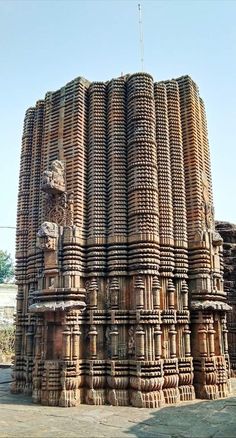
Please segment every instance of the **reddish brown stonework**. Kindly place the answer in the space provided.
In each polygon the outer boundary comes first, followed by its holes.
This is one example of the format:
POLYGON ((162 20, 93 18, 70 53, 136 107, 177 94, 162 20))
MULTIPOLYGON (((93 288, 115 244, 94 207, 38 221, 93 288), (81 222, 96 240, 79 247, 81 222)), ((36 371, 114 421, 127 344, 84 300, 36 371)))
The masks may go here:
POLYGON ((221 250, 222 240, 214 227, 209 150, 204 106, 196 85, 189 76, 157 83, 147 73, 137 73, 105 82, 92 82, 79 77, 57 91, 47 93, 45 98, 26 112, 22 146, 17 225, 17 265, 18 301, 16 321, 16 349, 13 391, 32 394, 33 401, 48 405, 73 406, 80 403, 96 404, 129 405, 140 407, 157 407, 198 397, 213 399, 226 396, 229 390, 229 364, 227 346, 226 313, 227 307, 222 277, 221 250))
POLYGON ((228 302, 231 306, 232 310, 228 312, 227 324, 229 333, 228 332, 229 354, 231 365, 231 371, 233 376, 236 377, 236 225, 229 223, 230 222, 216 221, 216 228, 219 232, 223 239, 223 249, 224 271, 224 288, 227 294, 228 302))

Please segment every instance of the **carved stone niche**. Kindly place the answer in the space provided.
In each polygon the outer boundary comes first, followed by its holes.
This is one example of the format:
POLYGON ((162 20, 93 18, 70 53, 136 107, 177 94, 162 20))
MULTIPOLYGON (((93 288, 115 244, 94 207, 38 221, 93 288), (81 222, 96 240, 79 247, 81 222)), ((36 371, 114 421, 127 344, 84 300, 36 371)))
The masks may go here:
POLYGON ((57 247, 58 235, 58 225, 52 222, 44 222, 39 229, 37 235, 37 247, 44 251, 56 251, 57 247))
POLYGON ((41 187, 44 192, 54 194, 64 193, 65 191, 65 167, 63 162, 58 160, 54 160, 51 164, 51 169, 49 170, 44 171, 42 177, 42 185, 41 187))

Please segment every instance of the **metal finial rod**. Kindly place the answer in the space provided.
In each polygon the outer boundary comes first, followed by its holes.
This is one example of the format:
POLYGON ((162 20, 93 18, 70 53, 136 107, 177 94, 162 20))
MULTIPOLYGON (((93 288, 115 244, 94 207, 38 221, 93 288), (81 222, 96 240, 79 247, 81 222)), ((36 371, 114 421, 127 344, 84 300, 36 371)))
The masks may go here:
POLYGON ((141 69, 143 73, 144 67, 144 52, 143 35, 142 17, 142 15, 141 4, 138 4, 139 16, 139 29, 140 43, 140 47, 141 65, 141 69))

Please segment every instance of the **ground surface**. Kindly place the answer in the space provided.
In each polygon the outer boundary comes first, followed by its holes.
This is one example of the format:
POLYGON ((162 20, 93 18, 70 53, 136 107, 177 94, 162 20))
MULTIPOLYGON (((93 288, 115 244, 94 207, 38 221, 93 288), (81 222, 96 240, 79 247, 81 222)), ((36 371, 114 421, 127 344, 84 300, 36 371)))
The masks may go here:
POLYGON ((9 393, 9 382, 11 378, 11 370, 7 368, 0 368, 0 437, 48 437, 52 438, 57 437, 91 437, 110 437, 114 438, 123 437, 131 437, 144 438, 148 437, 167 438, 230 438, 236 437, 236 379, 233 379, 234 390, 231 398, 214 401, 200 401, 189 403, 182 403, 178 405, 160 409, 141 409, 129 407, 95 406, 82 405, 77 408, 70 408, 48 407, 32 404, 30 397, 19 395, 13 395, 9 393))

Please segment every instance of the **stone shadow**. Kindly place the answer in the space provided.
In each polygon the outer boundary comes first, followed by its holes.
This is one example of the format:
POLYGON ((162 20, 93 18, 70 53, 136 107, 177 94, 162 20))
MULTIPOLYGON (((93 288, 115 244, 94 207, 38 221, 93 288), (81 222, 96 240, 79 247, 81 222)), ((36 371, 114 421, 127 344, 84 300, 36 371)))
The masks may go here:
POLYGON ((0 367, 0 405, 2 404, 23 405, 34 405, 32 402, 31 397, 23 394, 12 394, 10 391, 10 385, 13 381, 12 376, 12 367, 9 367, 4 366, 0 367))
POLYGON ((236 397, 230 397, 230 398, 212 401, 198 401, 191 403, 172 406, 159 409, 149 410, 150 418, 133 425, 125 431, 127 434, 139 438, 153 437, 158 438, 221 438, 236 438, 236 397))

